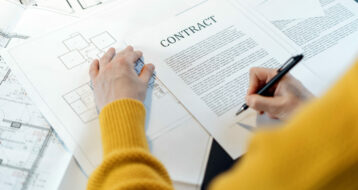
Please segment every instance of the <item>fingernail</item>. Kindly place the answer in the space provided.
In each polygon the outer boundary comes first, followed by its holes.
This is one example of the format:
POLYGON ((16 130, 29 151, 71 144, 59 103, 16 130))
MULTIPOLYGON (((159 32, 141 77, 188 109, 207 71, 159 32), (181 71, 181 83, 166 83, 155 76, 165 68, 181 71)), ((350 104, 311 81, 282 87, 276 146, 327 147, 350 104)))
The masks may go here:
POLYGON ((149 68, 152 72, 153 71, 155 70, 155 66, 151 64, 148 65, 148 70, 149 68))

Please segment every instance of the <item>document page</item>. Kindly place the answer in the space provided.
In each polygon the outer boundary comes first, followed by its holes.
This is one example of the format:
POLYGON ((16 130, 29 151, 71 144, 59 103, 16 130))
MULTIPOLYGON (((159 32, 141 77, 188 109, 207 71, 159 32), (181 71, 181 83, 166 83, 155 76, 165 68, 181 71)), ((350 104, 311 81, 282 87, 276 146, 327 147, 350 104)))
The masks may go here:
POLYGON ((0 27, 1 31, 5 32, 10 31, 15 27, 17 22, 21 17, 25 9, 25 7, 24 7, 18 3, 8 0, 0 0, 0 27))
POLYGON ((317 87, 320 91, 320 93, 324 92, 335 81, 354 63, 357 58, 358 54, 358 2, 354 0, 319 0, 323 8, 324 8, 325 16, 294 20, 283 20, 271 22, 297 45, 302 48, 306 57, 305 58, 303 64, 318 76, 322 82, 324 87, 317 87))
POLYGON ((25 7, 16 2, 15 2, 8 0, 0 0, 0 48, 4 47, 8 44, 11 39, 11 33, 14 28, 15 28, 18 21, 21 17, 24 11, 25 11, 25 7))
POLYGON ((303 18, 314 17, 325 16, 320 3, 319 0, 238 0, 241 1, 245 1, 251 5, 267 19, 270 20, 277 20, 298 19, 303 18))
MULTIPOLYGON (((11 48, 3 54, 3 58, 11 67, 27 92, 56 131, 76 157, 76 158, 88 176, 102 162, 102 152, 100 132, 92 88, 88 74, 89 66, 93 59, 98 58, 110 47, 114 47, 119 50, 127 46, 123 40, 124 34, 139 30, 143 25, 158 22, 164 17, 175 16, 177 7, 173 7, 171 3, 166 3, 162 0, 149 1, 143 0, 136 0, 123 3, 107 11, 81 20, 58 30, 28 41, 23 44, 11 48), (157 11, 148 12, 148 8, 152 10, 166 9, 161 12, 157 11)), ((149 93, 145 104, 147 112, 146 133, 150 142, 151 150, 164 164, 168 169, 172 180, 184 183, 200 185, 205 168, 211 143, 211 137, 187 111, 162 83, 158 78, 148 86, 149 93)))
POLYGON ((62 143, 58 138, 52 128, 32 102, 9 68, 0 56, 0 189, 23 190, 27 189, 38 190, 57 189, 63 177, 72 155, 65 149, 62 143))
POLYGON ((240 125, 240 122, 246 118, 252 119, 252 115, 247 112, 247 116, 236 117, 235 113, 244 102, 248 85, 248 74, 250 67, 256 66, 277 68, 298 50, 286 46, 276 38, 272 37, 275 33, 263 30, 247 9, 244 10, 228 1, 217 1, 213 0, 205 3, 165 22, 128 38, 128 43, 133 44, 135 48, 143 50, 145 62, 155 63, 158 76, 168 88, 213 136, 233 158, 237 158, 244 153, 252 130, 240 125))

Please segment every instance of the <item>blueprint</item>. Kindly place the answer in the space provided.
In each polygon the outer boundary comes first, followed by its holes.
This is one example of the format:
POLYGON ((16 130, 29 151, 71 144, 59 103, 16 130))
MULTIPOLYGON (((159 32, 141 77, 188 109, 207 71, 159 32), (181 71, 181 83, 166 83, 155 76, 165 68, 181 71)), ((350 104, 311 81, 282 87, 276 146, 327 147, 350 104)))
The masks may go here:
MULTIPOLYGON (((34 24, 33 28, 37 28, 37 26, 33 21, 34 18, 39 19, 47 24, 39 28, 45 31, 49 28, 51 21, 59 25, 66 22, 67 18, 63 20, 53 20, 43 15, 39 17, 31 17, 40 14, 53 14, 59 16, 60 14, 63 18, 67 17, 79 18, 96 11, 109 7, 113 4, 119 3, 126 0, 116 0, 118 1, 110 0, 0 0, 0 47, 4 47, 8 45, 12 39, 26 39, 30 36, 17 33, 14 32, 18 26, 24 24, 24 22, 28 22, 27 19, 30 19, 31 24, 34 24)), ((30 29, 30 33, 37 31, 31 30, 30 29)), ((24 32, 21 28, 20 33, 24 32)))
MULTIPOLYGON (((46 46, 50 53, 39 56, 38 62, 43 64, 42 60, 47 58, 47 63, 40 67, 31 66, 37 73, 40 69, 42 77, 48 76, 55 77, 46 81, 50 88, 38 94, 46 99, 54 98, 57 105, 46 106, 36 92, 27 87, 26 90, 59 135, 73 153, 87 175, 91 173, 102 161, 102 152, 100 132, 98 124, 98 114, 93 99, 93 94, 88 72, 88 68, 93 59, 98 58, 111 46, 119 50, 127 46, 123 41, 125 33, 133 33, 144 26, 155 24, 162 20, 163 15, 174 16, 190 8, 192 4, 183 6, 182 1, 172 1, 154 0, 149 2, 145 0, 127 1, 127 2, 95 16, 87 18, 48 34, 55 34, 55 38, 51 35, 50 40, 43 40, 49 44, 44 46, 36 42, 42 48, 33 48, 40 50, 46 46), (162 11, 148 11, 149 8, 162 11), (108 24, 114 22, 119 23, 118 25, 108 24), (173 4, 181 5, 181 7, 173 6, 173 4), (56 71, 56 75, 53 75, 52 71, 56 71), (138 11, 133 12, 134 8, 138 11)), ((192 117, 159 79, 155 76, 148 87, 148 94, 145 104, 147 112, 146 133, 150 142, 151 151, 167 168, 173 181, 196 186, 200 186, 203 177, 212 139, 196 120, 192 117)), ((25 88, 28 83, 23 78, 22 74, 17 76, 25 88)), ((28 86, 41 87, 35 83, 28 86)), ((10 65, 14 64, 11 60, 7 61, 10 65)), ((139 66, 136 71, 141 71, 139 66)), ((31 57, 37 57, 34 53, 31 57)), ((23 62, 29 63, 30 60, 23 62)), ((16 69, 12 71, 17 73, 16 69)))
POLYGON ((54 132, 37 108, 32 103, 25 91, 18 82, 9 68, 0 57, 0 189, 23 190, 29 189, 40 190, 55 189, 60 183, 69 162, 71 158, 71 154, 66 151, 54 132))

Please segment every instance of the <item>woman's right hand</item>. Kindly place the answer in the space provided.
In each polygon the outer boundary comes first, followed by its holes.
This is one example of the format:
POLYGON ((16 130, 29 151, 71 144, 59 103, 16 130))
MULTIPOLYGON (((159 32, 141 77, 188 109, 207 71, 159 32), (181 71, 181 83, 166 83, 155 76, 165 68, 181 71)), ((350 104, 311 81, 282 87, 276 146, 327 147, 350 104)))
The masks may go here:
POLYGON ((274 119, 278 119, 282 120, 286 119, 302 104, 309 99, 314 97, 300 82, 291 75, 287 75, 281 79, 281 80, 276 86, 272 88, 269 97, 257 95, 256 92, 261 88, 271 79, 277 74, 277 70, 272 69, 262 68, 255 67, 250 70, 250 80, 248 92, 246 99, 248 106, 261 113, 267 113, 268 116, 274 119))

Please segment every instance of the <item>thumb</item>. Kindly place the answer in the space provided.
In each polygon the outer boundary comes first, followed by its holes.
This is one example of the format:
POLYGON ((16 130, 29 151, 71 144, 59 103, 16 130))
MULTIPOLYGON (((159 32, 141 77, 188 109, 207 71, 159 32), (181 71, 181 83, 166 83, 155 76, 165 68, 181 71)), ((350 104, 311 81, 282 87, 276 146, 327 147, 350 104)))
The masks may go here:
POLYGON ((152 64, 148 64, 144 66, 139 76, 139 77, 143 82, 148 83, 153 75, 155 68, 156 67, 152 64))
POLYGON ((284 102, 282 101, 285 100, 281 97, 267 97, 254 94, 255 95, 251 95, 247 96, 247 105, 257 111, 263 111, 268 113, 272 115, 277 115, 284 102))
POLYGON ((97 60, 94 60, 90 66, 89 73, 90 77, 92 81, 97 77, 99 70, 99 60, 95 59, 97 60))

